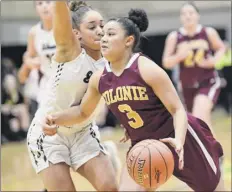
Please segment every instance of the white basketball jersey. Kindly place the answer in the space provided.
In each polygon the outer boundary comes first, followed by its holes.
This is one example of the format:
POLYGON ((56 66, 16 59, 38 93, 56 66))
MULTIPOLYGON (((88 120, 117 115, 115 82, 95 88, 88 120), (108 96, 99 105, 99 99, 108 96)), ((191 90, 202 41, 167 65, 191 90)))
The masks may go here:
POLYGON ((39 22, 36 26, 36 30, 35 34, 34 45, 38 56, 40 57, 41 61, 41 65, 40 70, 43 74, 43 75, 39 83, 40 87, 39 93, 37 99, 38 103, 40 103, 43 98, 44 93, 43 92, 44 89, 50 76, 51 66, 51 59, 54 54, 55 54, 56 46, 55 40, 53 35, 53 31, 46 31, 42 29, 42 24, 40 23, 39 22))
MULTIPOLYGON (((99 69, 102 69, 105 65, 107 61, 103 58, 97 61, 93 60, 90 56, 89 57, 83 48, 81 54, 77 58, 72 61, 64 63, 58 63, 53 61, 51 65, 52 69, 51 72, 51 79, 50 77, 47 85, 45 95, 43 100, 40 104, 40 108, 36 114, 36 118, 43 119, 47 114, 51 114, 55 112, 61 111, 75 105, 79 105, 84 95, 87 90, 89 80, 92 74, 99 69)), ((77 131, 81 129, 83 125, 75 125, 70 128, 64 127, 60 127, 60 131, 72 133, 77 131)))

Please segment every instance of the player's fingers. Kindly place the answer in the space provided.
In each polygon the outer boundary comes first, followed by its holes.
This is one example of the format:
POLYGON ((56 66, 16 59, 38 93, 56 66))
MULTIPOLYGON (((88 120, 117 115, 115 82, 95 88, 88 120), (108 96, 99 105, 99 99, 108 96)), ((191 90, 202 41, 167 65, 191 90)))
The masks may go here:
POLYGON ((52 136, 56 134, 57 132, 57 130, 55 129, 47 129, 43 131, 45 135, 52 136))
POLYGON ((47 115, 46 118, 46 123, 50 125, 54 124, 54 121, 51 115, 47 115))
POLYGON ((50 130, 58 128, 55 126, 57 125, 52 125, 44 124, 43 126, 43 130, 50 130))

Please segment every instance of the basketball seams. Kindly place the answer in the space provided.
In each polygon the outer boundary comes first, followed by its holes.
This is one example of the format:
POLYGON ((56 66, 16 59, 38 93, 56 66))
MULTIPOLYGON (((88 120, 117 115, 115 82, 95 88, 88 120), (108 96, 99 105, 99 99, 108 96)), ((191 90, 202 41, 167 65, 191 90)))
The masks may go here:
MULTIPOLYGON (((156 140, 153 141, 158 144, 159 144, 160 147, 165 150, 169 153, 169 151, 172 155, 174 161, 174 158, 174 157, 172 152, 168 146, 164 143, 161 142, 160 144, 160 142, 156 140), (161 143, 163 144, 162 146, 161 143)), ((174 163, 175 163, 176 162, 174 162, 174 163)))
MULTIPOLYGON (((133 169, 133 179, 134 177, 135 179, 134 174, 135 170, 134 172, 136 162, 139 156, 142 152, 143 149, 147 147, 147 146, 151 144, 150 142, 149 144, 148 144, 144 146, 143 147, 137 156, 134 162, 133 169)), ((143 145, 140 145, 136 147, 133 151, 137 148, 143 145)), ((132 152, 132 151, 131 150, 131 152, 132 152)))
POLYGON ((150 188, 152 186, 151 183, 152 185, 151 172, 151 153, 149 148, 147 146, 146 148, 148 149, 149 153, 149 176, 150 184, 150 188))
MULTIPOLYGON (((161 183, 159 184, 163 184, 169 179, 169 171, 172 171, 172 164, 173 164, 171 160, 169 161, 170 158, 173 157, 172 151, 163 143, 159 141, 151 139, 146 139, 148 140, 143 140, 134 145, 128 153, 127 158, 131 158, 131 161, 127 160, 127 166, 131 168, 128 169, 130 175, 134 180, 137 184, 139 182, 138 177, 144 181, 142 182, 145 182, 142 186, 149 188, 150 188, 154 185, 155 187, 158 183, 157 184, 152 181, 154 180, 152 177, 154 172, 155 176, 156 174, 153 169, 154 168, 159 168, 162 169, 162 172, 158 169, 157 178, 160 177, 160 173, 164 174, 166 171, 166 175, 161 176, 161 183), (148 161, 145 166, 144 164, 146 170, 144 170, 140 173, 141 169, 138 173, 138 167, 140 163, 140 155, 143 161, 144 160, 148 161), (138 176, 139 173, 143 175, 143 177, 146 173, 146 179, 145 177, 141 178, 142 177, 138 176), (147 148, 149 154, 148 155, 146 150, 143 149, 147 148), (152 159, 155 163, 157 161, 158 164, 153 164, 152 159), (157 160, 152 158, 157 157, 155 156, 159 157, 157 160), (149 180, 148 182, 147 178, 149 174, 149 180), (153 152, 153 146, 155 150, 153 152), (171 167, 167 167, 169 166, 169 163, 171 167), (171 157, 170 155, 171 152, 171 157)), ((170 172, 171 175, 173 173, 171 172, 170 172)))
MULTIPOLYGON (((139 155, 143 152, 141 151, 145 148, 147 148, 147 146, 152 144, 153 143, 149 143, 146 145, 139 145, 134 148, 132 152, 132 150, 128 153, 130 154, 131 153, 137 148, 142 146, 143 147, 139 153, 134 161, 133 170, 132 168, 133 172, 133 178, 135 178, 135 166, 136 162, 139 157, 139 155)), ((136 146, 138 144, 137 142, 136 146)))
POLYGON ((167 164, 165 160, 165 159, 162 154, 156 146, 154 146, 154 147, 159 153, 164 161, 166 169, 166 176, 165 183, 167 181, 168 173, 168 169, 167 164))
MULTIPOLYGON (((136 149, 142 145, 138 145, 138 146, 133 147, 129 152, 127 156, 127 157, 130 156, 131 153, 136 149)), ((134 176, 134 172, 135 163, 137 159, 137 157, 135 161, 133 161, 134 164, 130 165, 134 168, 132 168, 133 172, 133 178, 134 176)), ((141 151, 139 154, 140 156, 141 151)), ((143 149, 146 147, 142 146, 145 147, 143 149)), ((130 173, 129 172, 129 174, 130 174, 130 173)))

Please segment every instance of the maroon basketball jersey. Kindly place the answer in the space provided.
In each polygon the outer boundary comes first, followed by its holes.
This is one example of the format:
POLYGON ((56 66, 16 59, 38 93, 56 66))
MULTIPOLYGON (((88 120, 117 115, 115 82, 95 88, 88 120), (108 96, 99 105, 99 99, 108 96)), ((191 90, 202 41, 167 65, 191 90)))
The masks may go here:
POLYGON ((141 54, 139 53, 135 53, 128 63, 122 74, 118 77, 112 72, 109 64, 107 64, 102 75, 100 79, 99 86, 99 91, 104 98, 106 103, 109 108, 119 121, 126 129, 130 137, 133 145, 134 144, 144 139, 157 139, 166 137, 174 131, 172 118, 170 114, 159 99, 154 93, 151 87, 150 87, 145 83, 140 74, 138 67, 138 59, 141 54))
POLYGON ((197 88, 202 82, 216 76, 216 71, 213 69, 207 69, 199 67, 198 65, 205 57, 206 59, 208 55, 212 55, 212 50, 207 36, 206 29, 200 25, 197 28, 196 34, 194 36, 190 37, 186 35, 186 31, 182 28, 176 33, 178 33, 176 50, 183 45, 184 47, 187 43, 190 48, 191 48, 189 53, 187 57, 184 61, 180 63, 180 79, 183 87, 195 87, 197 88))

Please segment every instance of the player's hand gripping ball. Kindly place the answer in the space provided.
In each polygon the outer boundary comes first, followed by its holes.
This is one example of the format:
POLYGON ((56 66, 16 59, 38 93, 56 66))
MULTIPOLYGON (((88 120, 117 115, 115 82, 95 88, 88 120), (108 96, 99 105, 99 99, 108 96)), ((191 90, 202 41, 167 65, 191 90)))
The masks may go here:
POLYGON ((130 175, 134 180, 137 183, 147 189, 156 189, 163 184, 170 178, 173 173, 174 167, 174 160, 173 155, 170 149, 163 143, 157 140, 148 139, 150 140, 144 140, 140 142, 133 146, 133 147, 129 152, 127 156, 127 168, 130 175))

